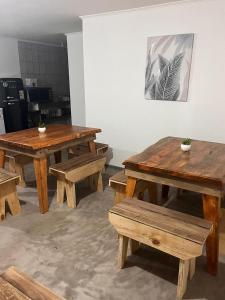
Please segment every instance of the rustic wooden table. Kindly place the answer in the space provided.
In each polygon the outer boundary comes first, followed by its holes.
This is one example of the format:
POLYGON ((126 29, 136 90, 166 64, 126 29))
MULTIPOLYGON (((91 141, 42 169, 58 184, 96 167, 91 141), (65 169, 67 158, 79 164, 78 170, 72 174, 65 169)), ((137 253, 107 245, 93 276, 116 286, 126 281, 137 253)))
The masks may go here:
POLYGON ((60 162, 61 158, 61 150, 86 142, 89 144, 89 148, 91 152, 96 152, 94 141, 97 133, 102 131, 99 129, 68 125, 61 124, 57 125, 48 125, 45 133, 39 134, 37 128, 33 128, 25 130, 0 135, 0 168, 4 168, 5 156, 5 152, 8 151, 32 157, 33 158, 38 192, 40 212, 45 214, 48 210, 48 198, 47 175, 48 172, 47 167, 47 159, 50 154, 54 153, 56 162, 60 162))
POLYGON ((168 137, 161 140, 155 144, 149 147, 141 153, 130 158, 124 161, 125 169, 125 173, 128 177, 127 187, 126 191, 128 197, 133 197, 137 179, 147 180, 155 183, 154 193, 156 198, 157 194, 156 184, 158 183, 196 192, 202 193, 204 218, 213 223, 213 230, 207 240, 206 246, 207 258, 207 269, 210 274, 216 275, 218 270, 219 231, 219 217, 220 201, 224 194, 225 178, 225 144, 193 140, 190 152, 183 152, 180 148, 181 138, 168 137))

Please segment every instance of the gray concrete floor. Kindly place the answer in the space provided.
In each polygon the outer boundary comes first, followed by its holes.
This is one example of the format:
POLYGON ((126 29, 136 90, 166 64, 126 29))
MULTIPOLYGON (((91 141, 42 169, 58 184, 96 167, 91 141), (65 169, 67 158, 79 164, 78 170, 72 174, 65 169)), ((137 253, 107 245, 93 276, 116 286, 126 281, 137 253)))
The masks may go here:
MULTIPOLYGON (((108 222, 107 211, 113 204, 113 193, 107 185, 108 177, 117 170, 109 167, 104 175, 105 189, 103 193, 91 193, 84 183, 79 184, 77 192, 79 201, 78 207, 73 210, 67 208, 65 203, 62 207, 57 207, 55 203, 55 196, 56 183, 54 178, 49 177, 49 188, 50 212, 42 216, 38 210, 37 196, 32 168, 30 166, 26 171, 29 186, 25 189, 18 188, 19 196, 22 206, 22 213, 18 216, 13 217, 8 213, 5 221, 0 224, 0 272, 13 265, 47 286, 59 295, 67 299, 89 300, 94 299, 114 300, 119 299, 140 300, 174 300, 176 296, 176 286, 178 270, 178 260, 170 256, 143 246, 136 255, 129 255, 124 270, 118 270, 116 265, 117 245, 117 234, 108 222)), ((206 258, 203 256, 197 259, 197 268, 195 276, 189 284, 184 299, 207 299, 211 300, 218 299, 225 299, 225 272, 224 257, 220 258, 219 274, 215 278, 205 272, 206 258)), ((175 190, 172 190, 166 206, 196 215, 201 215, 201 198, 196 194, 185 192, 177 200, 175 190)))

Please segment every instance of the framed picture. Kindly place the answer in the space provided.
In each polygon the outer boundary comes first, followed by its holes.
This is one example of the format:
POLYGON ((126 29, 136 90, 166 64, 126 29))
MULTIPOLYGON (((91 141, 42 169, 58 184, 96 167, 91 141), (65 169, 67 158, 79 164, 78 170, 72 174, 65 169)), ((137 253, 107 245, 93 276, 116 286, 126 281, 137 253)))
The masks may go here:
POLYGON ((179 101, 187 101, 188 94, 189 80, 193 46, 194 34, 179 34, 175 35, 149 37, 147 43, 147 60, 145 76, 145 99, 150 100, 179 101))

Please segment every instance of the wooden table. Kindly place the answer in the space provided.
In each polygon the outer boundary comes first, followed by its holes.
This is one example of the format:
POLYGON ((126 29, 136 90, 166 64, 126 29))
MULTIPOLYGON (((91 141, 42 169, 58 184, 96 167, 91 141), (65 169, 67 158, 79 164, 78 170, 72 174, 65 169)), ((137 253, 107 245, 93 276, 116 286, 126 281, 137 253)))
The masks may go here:
POLYGON ((0 168, 4 168, 5 156, 5 152, 8 151, 32 157, 33 159, 36 178, 39 201, 39 205, 41 213, 46 213, 48 210, 48 199, 47 176, 47 159, 50 154, 54 153, 56 161, 58 163, 61 159, 61 150, 67 148, 75 146, 86 141, 89 145, 90 152, 96 152, 94 141, 97 133, 102 131, 99 129, 68 125, 60 124, 58 125, 51 125, 47 126, 46 134, 39 134, 37 128, 33 128, 25 130, 0 135, 0 168))
POLYGON ((125 166, 125 173, 128 177, 127 187, 126 192, 128 197, 133 197, 137 179, 147 180, 155 183, 154 193, 156 198, 156 187, 157 183, 197 192, 202 194, 204 218, 213 223, 213 230, 207 240, 206 246, 207 258, 207 268, 209 273, 213 275, 217 275, 218 265, 219 235, 219 217, 220 201, 224 194, 225 178, 225 144, 214 143, 196 140, 192 142, 192 147, 190 152, 182 152, 180 148, 181 140, 180 138, 168 137, 161 140, 155 144, 149 147, 141 153, 130 158, 123 162, 125 166))

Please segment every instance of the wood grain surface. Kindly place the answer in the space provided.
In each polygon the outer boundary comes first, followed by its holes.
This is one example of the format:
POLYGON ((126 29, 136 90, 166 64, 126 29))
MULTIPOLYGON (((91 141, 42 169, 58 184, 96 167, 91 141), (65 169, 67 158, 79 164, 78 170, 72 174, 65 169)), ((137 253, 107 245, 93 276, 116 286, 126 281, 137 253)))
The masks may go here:
POLYGON ((13 286, 2 278, 1 276, 0 279, 0 300, 32 300, 26 296, 13 286))
POLYGON ((99 155, 92 153, 87 153, 75 158, 70 159, 58 164, 55 164, 50 167, 50 171, 53 175, 54 174, 54 170, 56 170, 58 174, 58 172, 66 173, 67 172, 73 171, 73 170, 92 162, 100 159, 104 158, 104 155, 99 155))
POLYGON ((155 144, 149 147, 141 153, 131 157, 123 162, 126 168, 136 170, 138 170, 156 175, 165 176, 176 178, 181 178, 188 180, 217 186, 219 188, 223 189, 225 182, 225 144, 194 140, 192 142, 192 149, 188 152, 183 152, 180 148, 180 146, 182 139, 173 137, 166 137, 155 144))
POLYGON ((209 231, 212 227, 212 223, 202 219, 163 207, 135 199, 124 199, 122 202, 116 205, 111 209, 110 208, 110 212, 136 221, 143 224, 153 227, 180 237, 185 238, 199 244, 203 244, 208 236, 209 231))
POLYGON ((50 290, 26 275, 25 273, 19 272, 13 267, 11 267, 1 275, 2 280, 3 280, 12 286, 12 288, 16 289, 22 296, 23 294, 23 298, 13 298, 12 296, 9 298, 0 298, 1 300, 5 299, 16 300, 30 299, 35 300, 63 300, 63 298, 61 298, 56 295, 50 290))
POLYGON ((97 133, 101 132, 101 130, 96 128, 92 128, 76 126, 71 125, 59 124, 55 124, 51 125, 48 125, 45 133, 39 134, 37 128, 33 128, 19 131, 0 135, 0 146, 5 144, 7 145, 30 149, 35 150, 46 148, 57 145, 65 143, 74 139, 78 139, 86 136, 93 135, 97 133))

